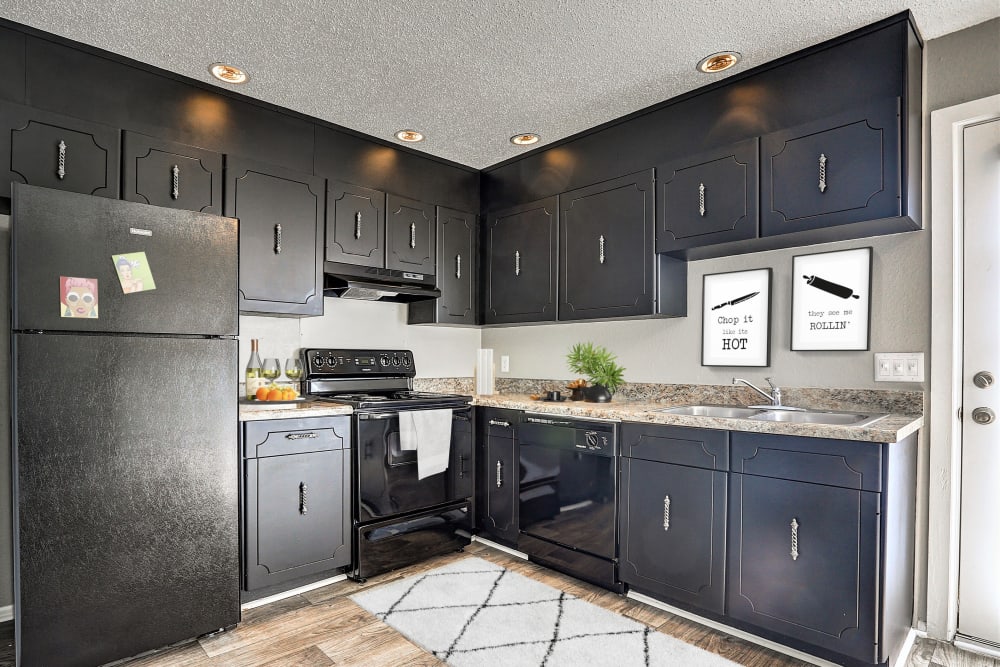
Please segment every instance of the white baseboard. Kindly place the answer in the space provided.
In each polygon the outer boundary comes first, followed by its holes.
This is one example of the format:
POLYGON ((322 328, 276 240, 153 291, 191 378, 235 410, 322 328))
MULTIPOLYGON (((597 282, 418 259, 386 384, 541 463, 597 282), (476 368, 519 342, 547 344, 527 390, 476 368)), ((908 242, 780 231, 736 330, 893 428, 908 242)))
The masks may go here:
POLYGON ((821 667, 839 667, 836 664, 769 640, 715 621, 700 616, 691 612, 677 608, 640 593, 629 591, 627 597, 693 621, 719 631, 778 652, 821 667))
POLYGON ((991 643, 983 643, 964 636, 956 636, 952 644, 957 648, 979 654, 989 656, 995 658, 1000 658, 1000 647, 991 643))
POLYGON ((515 557, 525 560, 529 559, 527 554, 494 542, 490 540, 482 538, 477 535, 472 536, 472 541, 480 542, 488 546, 504 552, 515 557))
POLYGON ((915 628, 911 628, 904 641, 900 652, 893 666, 894 667, 906 667, 908 658, 912 650, 914 644, 918 636, 926 637, 926 632, 923 632, 915 628))
MULTIPOLYGON (((348 579, 345 573, 331 578, 325 579, 306 585, 263 598, 251 601, 241 605, 241 610, 248 610, 319 588, 348 579)), ((0 608, 1 613, 4 608, 0 608)))
POLYGON ((0 606, 0 622, 5 622, 14 620, 14 609, 13 605, 8 605, 4 606, 0 606))

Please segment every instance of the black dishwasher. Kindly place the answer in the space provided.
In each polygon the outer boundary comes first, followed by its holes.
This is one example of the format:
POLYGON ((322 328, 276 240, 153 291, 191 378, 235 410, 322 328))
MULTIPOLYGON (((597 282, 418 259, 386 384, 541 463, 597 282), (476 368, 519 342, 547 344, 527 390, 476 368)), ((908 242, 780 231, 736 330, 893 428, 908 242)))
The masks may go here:
POLYGON ((518 548, 528 554, 531 560, 616 592, 624 590, 617 576, 616 534, 618 461, 617 454, 618 424, 614 422, 590 420, 539 414, 526 414, 519 431, 519 531, 518 548))

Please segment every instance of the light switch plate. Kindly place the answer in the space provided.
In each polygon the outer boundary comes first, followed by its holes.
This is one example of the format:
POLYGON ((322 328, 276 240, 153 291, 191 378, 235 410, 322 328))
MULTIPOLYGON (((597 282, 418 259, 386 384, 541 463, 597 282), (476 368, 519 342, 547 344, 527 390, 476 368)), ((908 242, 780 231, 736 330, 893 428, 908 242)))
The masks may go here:
POLYGON ((874 353, 874 381, 903 382, 923 382, 925 374, 924 367, 924 353, 874 353))
POLYGON ((509 372, 510 368, 510 362, 509 355, 501 355, 501 372, 509 372))

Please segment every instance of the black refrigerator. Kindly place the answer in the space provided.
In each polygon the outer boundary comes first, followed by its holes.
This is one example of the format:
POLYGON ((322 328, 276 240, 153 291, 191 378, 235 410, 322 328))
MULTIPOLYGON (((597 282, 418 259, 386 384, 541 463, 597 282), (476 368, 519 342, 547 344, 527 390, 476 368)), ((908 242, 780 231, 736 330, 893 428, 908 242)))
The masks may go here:
POLYGON ((237 342, 238 221, 232 219, 15 184, 12 197, 11 248, 12 445, 13 451, 15 630, 19 666, 94 666, 235 625, 240 620, 238 543, 237 342))

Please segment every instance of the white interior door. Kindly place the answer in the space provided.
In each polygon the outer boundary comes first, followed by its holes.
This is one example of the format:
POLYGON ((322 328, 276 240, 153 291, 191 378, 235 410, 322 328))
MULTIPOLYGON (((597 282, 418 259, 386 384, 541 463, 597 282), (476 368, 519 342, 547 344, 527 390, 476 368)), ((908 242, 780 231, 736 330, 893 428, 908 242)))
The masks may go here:
POLYGON ((958 634, 1000 651, 1000 260, 1000 118, 981 123, 963 129, 964 297, 963 384, 958 634))

